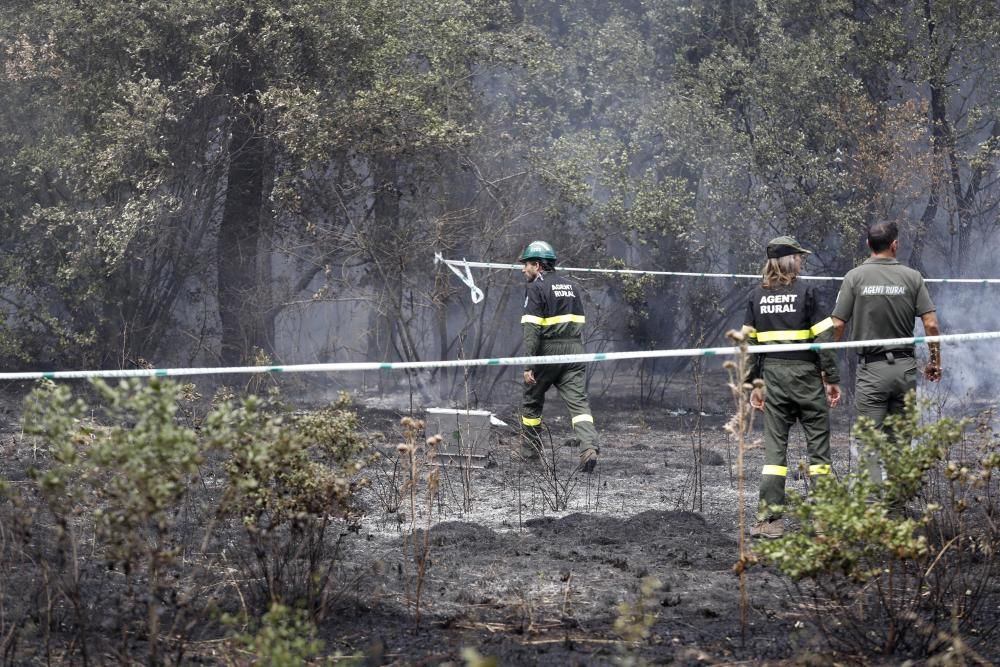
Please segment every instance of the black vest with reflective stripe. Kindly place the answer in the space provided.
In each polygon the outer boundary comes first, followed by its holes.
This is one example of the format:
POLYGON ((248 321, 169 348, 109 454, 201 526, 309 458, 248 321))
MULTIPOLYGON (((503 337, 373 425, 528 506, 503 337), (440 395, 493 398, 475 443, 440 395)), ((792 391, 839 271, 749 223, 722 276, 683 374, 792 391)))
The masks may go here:
MULTIPOLYGON (((797 280, 790 285, 773 288, 765 288, 759 285, 752 291, 747 312, 748 323, 755 331, 749 335, 758 344, 809 343, 816 337, 813 328, 819 318, 814 288, 806 285, 803 281, 797 280)), ((769 357, 776 358, 809 361, 818 361, 816 352, 807 351, 771 353, 769 357)))
POLYGON ((526 286, 524 312, 521 323, 539 326, 542 339, 580 339, 585 317, 579 286, 561 274, 546 272, 526 286))

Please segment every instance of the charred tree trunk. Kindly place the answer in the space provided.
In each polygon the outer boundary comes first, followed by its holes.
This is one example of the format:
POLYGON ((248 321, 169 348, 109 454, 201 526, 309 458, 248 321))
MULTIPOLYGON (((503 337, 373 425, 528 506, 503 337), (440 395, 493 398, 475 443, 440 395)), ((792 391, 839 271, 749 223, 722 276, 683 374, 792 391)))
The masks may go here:
MULTIPOLYGON (((449 270, 442 266, 436 266, 434 273, 434 284, 432 300, 434 311, 434 327, 438 345, 437 359, 448 359, 449 347, 448 310, 447 306, 449 290, 448 279, 449 270)), ((438 372, 444 369, 435 369, 431 373, 431 379, 437 382, 437 396, 442 401, 447 399, 448 389, 448 383, 443 381, 449 375, 445 372, 438 372)), ((460 351, 464 354, 464 348, 460 351)))
MULTIPOLYGON (((935 62, 929 80, 931 117, 932 123, 932 151, 946 161, 948 178, 952 191, 957 219, 957 224, 952 231, 955 242, 955 276, 962 276, 970 242, 970 216, 963 190, 956 151, 955 133, 947 114, 947 90, 946 77, 950 61, 950 50, 939 62, 935 62)), ((940 52, 939 40, 936 31, 936 23, 933 16, 932 0, 924 0, 924 12, 931 51, 936 54, 940 52)))
POLYGON ((230 165, 226 195, 218 239, 218 276, 219 310, 221 325, 221 362, 226 365, 239 365, 252 348, 268 339, 257 325, 257 313, 262 305, 258 303, 258 266, 261 259, 260 252, 264 182, 264 142, 254 135, 254 117, 241 113, 234 122, 230 144, 230 165))
POLYGON ((937 215, 939 204, 939 199, 936 186, 932 186, 931 193, 929 197, 928 202, 914 232, 910 253, 907 263, 910 267, 918 271, 923 272, 923 264, 922 255, 924 247, 926 235, 937 215))
MULTIPOLYGON (((370 260, 369 280, 373 296, 368 318, 366 361, 389 361, 394 348, 392 339, 394 331, 391 313, 394 289, 393 281, 401 277, 394 273, 388 265, 393 261, 389 250, 392 246, 394 233, 399 221, 400 194, 396 181, 396 167, 392 158, 374 158, 372 167, 374 198, 372 216, 371 233, 366 240, 366 253, 370 260)), ((379 392, 384 391, 385 373, 378 373, 379 392)))
POLYGON ((388 357, 392 348, 394 305, 396 301, 396 282, 402 279, 394 265, 395 231, 399 226, 400 206, 400 192, 396 184, 397 175, 394 161, 390 158, 378 158, 374 161, 373 176, 374 197, 371 228, 372 232, 366 240, 367 253, 371 260, 371 270, 369 278, 375 299, 369 318, 367 357, 369 361, 389 361, 388 357))
MULTIPOLYGON (((262 295, 267 286, 265 282, 268 257, 262 246, 266 216, 264 208, 269 147, 265 138, 259 134, 262 118, 262 112, 256 92, 259 88, 251 59, 238 59, 231 69, 228 86, 237 104, 233 111, 230 137, 228 145, 229 166, 225 198, 217 244, 218 260, 218 292, 221 329, 221 362, 225 365, 238 365, 247 360, 255 346, 271 354, 274 335, 274 318, 262 317, 269 307, 262 295)), ((237 44, 236 53, 244 51, 237 44)))

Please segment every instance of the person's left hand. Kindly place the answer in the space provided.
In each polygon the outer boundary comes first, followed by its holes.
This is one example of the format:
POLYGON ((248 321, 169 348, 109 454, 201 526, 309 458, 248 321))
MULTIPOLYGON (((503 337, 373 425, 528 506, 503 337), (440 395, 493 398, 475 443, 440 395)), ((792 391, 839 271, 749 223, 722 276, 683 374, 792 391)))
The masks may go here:
POLYGON ((533 370, 528 369, 523 372, 524 384, 531 385, 536 383, 536 380, 534 376, 533 370))

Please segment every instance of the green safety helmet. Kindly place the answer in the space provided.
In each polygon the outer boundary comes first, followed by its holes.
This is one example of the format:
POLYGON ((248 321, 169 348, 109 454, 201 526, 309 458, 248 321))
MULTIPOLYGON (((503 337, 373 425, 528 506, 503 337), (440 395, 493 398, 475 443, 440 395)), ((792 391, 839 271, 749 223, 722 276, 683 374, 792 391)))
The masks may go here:
POLYGON ((529 244, 522 253, 519 259, 522 263, 529 260, 544 261, 550 261, 555 263, 557 258, 554 248, 548 243, 544 241, 536 240, 529 244))

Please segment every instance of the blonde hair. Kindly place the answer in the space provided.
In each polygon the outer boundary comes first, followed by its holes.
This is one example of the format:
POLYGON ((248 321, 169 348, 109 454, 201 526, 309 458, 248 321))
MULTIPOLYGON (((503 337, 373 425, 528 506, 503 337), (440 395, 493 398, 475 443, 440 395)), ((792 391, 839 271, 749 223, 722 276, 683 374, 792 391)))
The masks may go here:
POLYGON ((776 258, 768 258, 762 269, 762 288, 775 288, 790 285, 795 281, 801 270, 801 254, 794 254, 776 258))

